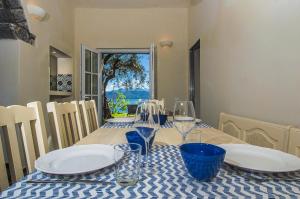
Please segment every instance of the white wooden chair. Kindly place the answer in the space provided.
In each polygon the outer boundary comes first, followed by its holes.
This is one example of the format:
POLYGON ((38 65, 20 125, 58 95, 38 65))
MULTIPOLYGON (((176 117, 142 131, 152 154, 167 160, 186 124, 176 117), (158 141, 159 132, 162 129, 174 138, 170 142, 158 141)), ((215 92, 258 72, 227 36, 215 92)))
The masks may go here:
POLYGON ((165 100, 163 99, 159 100, 155 99, 152 99, 147 101, 152 102, 154 103, 158 106, 160 111, 164 114, 165 114, 165 100))
POLYGON ((296 128, 291 128, 290 130, 289 143, 288 152, 297 156, 300 157, 300 129, 296 128))
POLYGON ((97 129, 99 128, 98 115, 95 101, 94 100, 86 101, 83 100, 79 102, 82 113, 83 118, 84 122, 83 121, 84 127, 84 131, 86 135, 91 133, 97 129))
POLYGON ((288 141, 289 133, 290 126, 280 125, 261 121, 242 117, 232 115, 224 113, 220 113, 219 129, 224 132, 232 136, 240 139, 250 144, 281 150, 287 152, 288 141))
POLYGON ((22 141, 24 148, 28 172, 32 172, 34 168, 34 162, 36 158, 48 152, 47 137, 43 114, 40 102, 32 102, 27 105, 27 107, 23 106, 16 105, 7 107, 0 107, 0 127, 2 130, 3 135, 1 137, 5 139, 6 147, 3 152, 3 144, 0 138, 0 186, 1 190, 5 189, 8 185, 9 181, 7 177, 6 167, 6 163, 4 159, 4 151, 7 151, 8 159, 9 171, 11 178, 11 182, 15 182, 23 176, 23 168, 21 158, 20 149, 17 133, 18 133, 17 128, 20 124, 20 129, 22 141))
MULTIPOLYGON (((80 115, 79 105, 77 101, 73 101, 70 103, 61 103, 53 102, 47 103, 47 108, 48 112, 53 120, 55 131, 55 136, 58 146, 58 148, 62 148, 67 147, 72 145, 78 141, 83 138, 82 130, 81 113, 80 115)), ((53 137, 53 132, 52 135, 53 137)))

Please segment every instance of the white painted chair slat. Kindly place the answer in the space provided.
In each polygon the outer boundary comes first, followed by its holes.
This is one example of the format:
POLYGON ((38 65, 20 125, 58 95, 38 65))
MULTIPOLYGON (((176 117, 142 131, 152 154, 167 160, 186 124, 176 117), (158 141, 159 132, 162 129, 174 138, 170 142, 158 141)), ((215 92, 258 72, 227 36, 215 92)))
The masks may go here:
POLYGON ((41 102, 34 102, 26 104, 28 105, 26 106, 34 109, 34 110, 36 121, 34 122, 36 135, 35 134, 38 146, 39 155, 41 156, 46 154, 49 150, 47 134, 46 129, 44 116, 42 108, 41 102))
POLYGON ((73 134, 72 136, 73 132, 71 130, 71 124, 70 126, 71 121, 68 113, 66 114, 64 114, 64 118, 65 126, 67 128, 65 128, 67 135, 68 142, 68 146, 70 146, 74 144, 73 139, 73 134))
POLYGON ((74 132, 73 135, 74 143, 78 142, 79 140, 78 130, 77 130, 78 128, 76 123, 75 114, 76 113, 71 113, 70 116, 71 127, 73 132, 74 132))
POLYGON ((49 103, 47 103, 47 112, 53 117, 48 117, 53 119, 53 124, 54 124, 53 128, 55 128, 51 130, 55 131, 50 134, 55 137, 57 142, 58 148, 63 148, 64 146, 64 133, 62 131, 61 117, 57 112, 57 103, 53 102, 49 103), (54 133, 55 132, 55 136, 54 133))
POLYGON ((287 151, 289 132, 290 126, 274 124, 252 119, 236 116, 224 113, 220 113, 219 129, 222 131, 230 135, 238 138, 250 144, 281 150, 285 152, 287 151))
MULTIPOLYGON (((38 155, 44 154, 47 152, 47 148, 46 144, 42 138, 47 136, 40 102, 32 102, 30 106, 27 107, 23 106, 15 105, 7 107, 0 107, 0 127, 2 127, 3 137, 7 146, 5 147, 8 157, 9 170, 12 182, 19 180, 23 175, 23 167, 21 159, 22 154, 20 152, 19 140, 18 139, 16 125, 20 125, 21 136, 20 137, 22 140, 25 152, 26 165, 29 172, 33 171, 34 167, 34 162, 38 155)), ((0 154, 2 159, 0 160, 1 164, 0 168, 1 172, 1 180, 0 184, 2 188, 7 185, 7 180, 3 181, 6 176, 6 171, 4 172, 2 161, 4 153, 3 153, 1 145, 1 152, 0 154)))
POLYGON ((6 188, 7 188, 9 184, 8 179, 6 168, 6 164, 4 159, 3 146, 2 141, 0 136, 0 191, 2 191, 6 188))
POLYGON ((95 129, 98 129, 99 128, 99 124, 98 115, 97 108, 95 100, 91 100, 92 105, 93 109, 92 108, 95 124, 95 129))
POLYGON ((92 109, 88 109, 87 111, 87 115, 88 121, 90 127, 90 131, 91 133, 94 129, 94 123, 93 118, 94 120, 93 115, 93 114, 91 110, 92 109))
POLYGON ((36 157, 33 140, 32 132, 31 127, 29 122, 25 122, 21 124, 21 131, 23 139, 24 146, 27 163, 27 167, 29 172, 32 172, 34 168, 34 163, 36 159, 36 157))
POLYGON ((77 139, 81 140, 83 137, 83 130, 82 117, 79 105, 80 104, 76 101, 72 101, 71 103, 75 105, 76 112, 75 113, 75 118, 78 131, 78 134, 79 138, 77 139))
POLYGON ((23 168, 22 166, 20 154, 18 142, 15 125, 13 120, 12 119, 12 123, 7 124, 6 128, 7 132, 7 137, 8 143, 7 150, 8 154, 9 168, 11 175, 12 181, 14 182, 18 180, 23 177, 23 168))
POLYGON ((84 124, 85 128, 86 135, 87 135, 91 132, 91 128, 89 119, 87 109, 87 105, 85 101, 81 101, 79 102, 80 104, 82 109, 85 126, 84 124))
POLYGON ((48 113, 52 113, 53 115, 55 129, 56 133, 56 137, 58 142, 58 147, 61 148, 67 147, 72 145, 76 143, 78 140, 82 139, 82 127, 78 103, 78 102, 73 101, 75 102, 67 103, 62 103, 52 102, 47 104, 48 113))
POLYGON ((85 129, 86 134, 90 134, 91 133, 97 129, 99 128, 98 114, 97 111, 96 104, 94 100, 86 101, 85 102, 84 100, 79 102, 83 113, 83 117, 85 129))
POLYGON ((65 117, 64 115, 60 115, 58 116, 59 122, 59 126, 60 124, 59 128, 61 133, 62 139, 62 146, 65 147, 69 146, 69 142, 66 128, 65 121, 64 117, 65 117))
POLYGON ((288 152, 297 156, 300 157, 300 129, 298 128, 291 128, 290 130, 289 145, 288 152))
POLYGON ((91 126, 93 127, 93 131, 95 131, 96 130, 98 125, 97 124, 94 112, 94 109, 90 109, 89 113, 90 111, 90 116, 91 126))

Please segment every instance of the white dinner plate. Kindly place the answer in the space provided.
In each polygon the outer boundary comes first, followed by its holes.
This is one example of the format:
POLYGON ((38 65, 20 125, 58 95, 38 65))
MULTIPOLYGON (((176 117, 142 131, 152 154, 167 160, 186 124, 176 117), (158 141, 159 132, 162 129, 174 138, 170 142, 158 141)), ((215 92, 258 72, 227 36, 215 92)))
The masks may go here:
POLYGON ((196 123, 201 123, 202 120, 197 118, 195 119, 196 123))
MULTIPOLYGON (((35 168, 40 171, 51 174, 66 175, 90 173, 106 167, 114 164, 114 151, 113 146, 97 144, 91 145, 82 145, 74 146, 58 150, 53 151, 39 158, 35 162, 35 168)), ((121 159, 123 155, 121 153, 117 160, 121 159)))
POLYGON ((115 118, 107 119, 106 121, 110 123, 133 123, 135 118, 133 117, 126 117, 122 118, 115 118))
POLYGON ((231 165, 236 166, 243 169, 261 172, 289 172, 296 171, 300 170, 300 158, 293 155, 276 150, 247 144, 222 144, 218 145, 226 150, 225 162, 231 165))

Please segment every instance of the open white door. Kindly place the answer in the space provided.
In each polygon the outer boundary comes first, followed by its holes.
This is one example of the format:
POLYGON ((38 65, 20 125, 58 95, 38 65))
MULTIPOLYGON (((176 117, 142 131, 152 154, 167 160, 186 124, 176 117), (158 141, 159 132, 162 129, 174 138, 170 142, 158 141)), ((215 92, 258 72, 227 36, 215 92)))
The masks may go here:
POLYGON ((102 107, 103 103, 102 94, 102 70, 103 68, 101 63, 100 62, 100 58, 101 54, 97 51, 89 48, 83 45, 81 45, 81 98, 83 100, 88 100, 92 99, 95 100, 97 106, 98 112, 99 123, 101 126, 102 122, 102 107))
POLYGON ((154 43, 152 45, 151 43, 150 50, 150 64, 151 70, 150 74, 151 88, 150 87, 151 91, 151 99, 156 99, 157 97, 157 92, 156 94, 157 90, 156 83, 157 82, 156 80, 157 76, 156 71, 156 47, 154 43))

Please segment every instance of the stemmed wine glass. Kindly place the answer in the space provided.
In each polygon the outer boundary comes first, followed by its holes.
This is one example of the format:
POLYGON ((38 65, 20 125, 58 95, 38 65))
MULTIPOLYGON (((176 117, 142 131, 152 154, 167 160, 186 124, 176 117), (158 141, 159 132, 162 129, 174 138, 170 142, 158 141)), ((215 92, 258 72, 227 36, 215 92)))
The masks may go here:
POLYGON ((173 123, 176 128, 182 136, 183 143, 185 143, 187 135, 192 131, 196 123, 195 112, 193 104, 191 101, 176 101, 175 103, 173 115, 173 123))
POLYGON ((149 167, 148 160, 148 155, 150 148, 150 140, 154 137, 155 133, 159 130, 160 125, 159 118, 159 114, 158 109, 156 104, 151 102, 143 102, 138 105, 136 112, 134 124, 134 127, 137 131, 140 136, 144 139, 145 145, 146 150, 144 167, 149 167), (157 119, 156 123, 154 119, 157 119))

